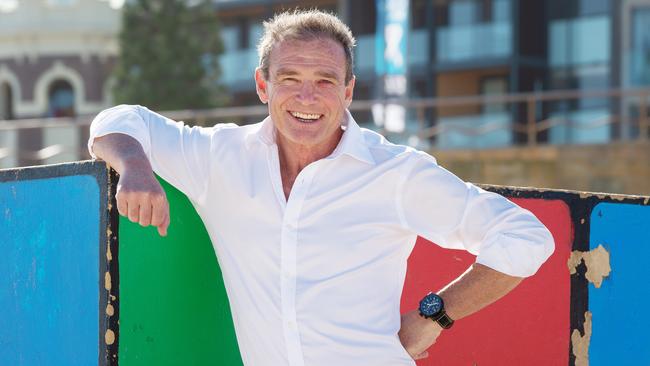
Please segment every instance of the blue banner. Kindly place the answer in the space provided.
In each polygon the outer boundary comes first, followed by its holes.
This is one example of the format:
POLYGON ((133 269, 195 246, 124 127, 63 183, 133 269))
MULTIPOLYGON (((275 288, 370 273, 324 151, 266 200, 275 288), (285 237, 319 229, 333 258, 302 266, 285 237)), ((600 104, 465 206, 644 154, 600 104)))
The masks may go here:
POLYGON ((405 75, 407 72, 407 62, 406 58, 407 54, 409 23, 409 0, 376 0, 377 12, 376 53, 376 72, 379 76, 388 75, 405 75))

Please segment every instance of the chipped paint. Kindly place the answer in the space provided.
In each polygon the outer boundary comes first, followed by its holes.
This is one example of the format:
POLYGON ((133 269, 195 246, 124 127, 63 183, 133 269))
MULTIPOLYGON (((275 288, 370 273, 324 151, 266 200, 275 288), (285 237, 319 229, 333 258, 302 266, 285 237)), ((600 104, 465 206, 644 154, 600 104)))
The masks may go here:
POLYGON ((111 289, 111 276, 109 271, 108 271, 106 272, 105 273, 105 289, 110 291, 111 289))
POLYGON ((112 345, 115 341, 115 333, 110 329, 108 329, 105 334, 105 343, 108 345, 112 345))
POLYGON ((571 339, 573 354, 575 357, 575 366, 589 366, 589 348, 592 331, 592 314, 588 310, 585 314, 585 320, 583 326, 584 332, 583 336, 578 329, 574 329, 571 335, 571 339))
POLYGON ((585 219, 583 218, 580 219, 580 224, 584 224, 585 223, 585 219))
POLYGON ((576 269, 582 260, 582 253, 584 252, 578 251, 573 251, 570 256, 567 263, 569 270, 570 274, 572 275, 576 273, 576 269))
POLYGON ((650 197, 646 197, 643 203, 645 205, 647 205, 650 200, 650 197))
POLYGON ((106 314, 109 316, 113 316, 114 314, 114 308, 112 304, 107 304, 106 310, 106 314))
POLYGON ((110 243, 108 243, 107 246, 106 257, 109 262, 112 260, 112 255, 110 243))
POLYGON ((116 299, 117 298, 113 295, 110 295, 111 301, 115 301, 116 299))
POLYGON ((585 275, 586 279, 597 288, 601 286, 603 279, 611 274, 610 257, 609 253, 601 244, 596 248, 587 252, 577 251, 573 251, 567 263, 571 275, 575 274, 577 267, 583 260, 587 269, 585 275))

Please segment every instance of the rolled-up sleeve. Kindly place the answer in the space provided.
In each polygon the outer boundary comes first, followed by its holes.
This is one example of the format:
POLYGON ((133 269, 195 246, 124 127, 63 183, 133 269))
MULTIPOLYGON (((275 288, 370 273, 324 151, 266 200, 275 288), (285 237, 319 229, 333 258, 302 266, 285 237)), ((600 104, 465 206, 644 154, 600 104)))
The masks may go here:
POLYGON ((96 116, 91 124, 88 145, 89 153, 95 158, 92 147, 95 138, 114 133, 119 133, 131 136, 140 143, 150 162, 155 173, 180 190, 193 200, 200 203, 205 197, 210 173, 212 139, 216 131, 225 126, 209 128, 197 127, 189 127, 180 122, 176 122, 144 107, 136 105, 120 105, 103 111, 96 116))
POLYGON ((437 165, 434 158, 426 154, 417 152, 410 159, 402 186, 400 207, 403 225, 417 234, 445 248, 463 249, 477 256, 476 262, 512 276, 525 277, 532 276, 554 251, 554 240, 548 229, 530 212, 498 194, 486 191, 470 183, 464 182, 445 169, 437 165))

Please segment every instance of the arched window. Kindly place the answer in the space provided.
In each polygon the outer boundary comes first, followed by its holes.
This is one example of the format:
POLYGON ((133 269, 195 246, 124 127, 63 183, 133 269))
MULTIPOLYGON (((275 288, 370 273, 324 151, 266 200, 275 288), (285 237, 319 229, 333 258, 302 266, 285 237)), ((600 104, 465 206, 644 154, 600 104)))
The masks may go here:
POLYGON ((67 81, 61 79, 57 79, 51 84, 48 90, 48 110, 47 117, 71 117, 75 116, 74 103, 74 91, 72 85, 67 81))
POLYGON ((5 82, 0 84, 0 120, 6 120, 13 119, 13 97, 11 88, 9 83, 5 82))

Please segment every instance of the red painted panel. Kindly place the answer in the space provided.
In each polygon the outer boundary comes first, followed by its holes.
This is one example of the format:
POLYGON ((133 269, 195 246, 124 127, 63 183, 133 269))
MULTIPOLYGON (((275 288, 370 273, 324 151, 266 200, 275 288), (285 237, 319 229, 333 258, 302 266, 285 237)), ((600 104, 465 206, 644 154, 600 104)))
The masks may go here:
MULTIPOLYGON (((521 285, 503 298, 479 312, 460 320, 449 330, 444 332, 430 349, 428 359, 418 361, 419 366, 430 365, 461 366, 476 365, 484 366, 523 365, 532 366, 567 365, 569 356, 570 313, 570 276, 567 265, 570 254, 573 235, 569 208, 563 201, 535 199, 512 199, 515 203, 531 211, 547 226, 554 236, 556 247, 554 254, 540 269, 537 274, 523 281, 521 285)), ((418 302, 427 292, 438 290, 462 273, 474 262, 475 257, 463 251, 443 249, 420 238, 408 262, 409 266, 401 306, 403 312, 416 309, 418 302)))

